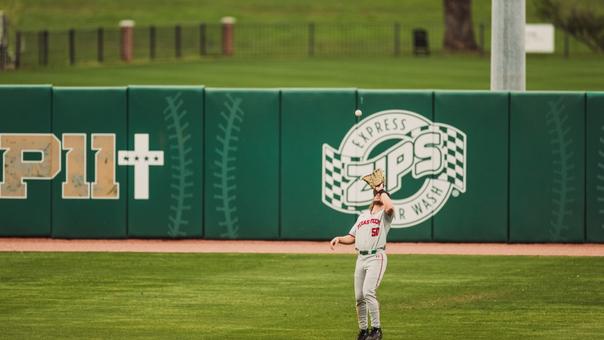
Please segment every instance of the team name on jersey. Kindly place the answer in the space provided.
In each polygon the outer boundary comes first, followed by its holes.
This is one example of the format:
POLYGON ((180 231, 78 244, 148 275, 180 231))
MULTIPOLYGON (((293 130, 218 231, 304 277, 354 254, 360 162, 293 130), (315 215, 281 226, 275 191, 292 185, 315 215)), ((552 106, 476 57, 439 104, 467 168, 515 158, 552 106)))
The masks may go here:
POLYGON ((374 224, 378 225, 380 224, 380 220, 375 218, 370 219, 364 220, 359 222, 357 226, 357 229, 363 226, 364 225, 370 224, 374 224))

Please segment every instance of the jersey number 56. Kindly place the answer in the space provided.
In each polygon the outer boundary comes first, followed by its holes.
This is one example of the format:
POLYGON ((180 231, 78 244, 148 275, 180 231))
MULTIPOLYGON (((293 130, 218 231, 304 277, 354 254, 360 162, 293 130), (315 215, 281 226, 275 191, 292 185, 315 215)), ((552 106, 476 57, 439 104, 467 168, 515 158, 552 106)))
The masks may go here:
POLYGON ((380 229, 376 227, 377 228, 372 228, 371 231, 371 236, 374 237, 379 235, 379 231, 380 229))

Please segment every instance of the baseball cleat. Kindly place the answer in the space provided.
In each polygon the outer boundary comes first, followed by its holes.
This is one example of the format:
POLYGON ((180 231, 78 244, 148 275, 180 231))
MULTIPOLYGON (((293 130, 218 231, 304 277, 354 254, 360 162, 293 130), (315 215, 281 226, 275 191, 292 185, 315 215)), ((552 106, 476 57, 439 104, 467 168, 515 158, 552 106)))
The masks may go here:
POLYGON ((360 330, 358 335, 357 340, 366 340, 369 334, 369 333, 367 329, 364 329, 360 330))
POLYGON ((382 338, 382 332, 381 328, 373 328, 369 335, 366 339, 369 340, 381 340, 382 338))

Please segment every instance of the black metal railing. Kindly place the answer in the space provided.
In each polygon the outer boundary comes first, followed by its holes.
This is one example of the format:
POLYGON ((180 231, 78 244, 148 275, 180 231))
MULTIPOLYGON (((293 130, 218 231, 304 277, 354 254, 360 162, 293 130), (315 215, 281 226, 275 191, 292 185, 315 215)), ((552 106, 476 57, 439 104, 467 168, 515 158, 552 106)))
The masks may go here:
MULTIPOLYGON (((239 57, 319 57, 401 56, 414 54, 413 32, 419 29, 426 31, 430 53, 442 53, 442 41, 444 34, 443 23, 426 23, 425 27, 407 26, 402 21, 393 23, 371 24, 303 23, 299 24, 235 24, 232 42, 233 55, 239 57)), ((64 31, 16 31, 8 53, 15 67, 28 67, 122 62, 122 41, 120 28, 100 28, 94 29, 72 29, 64 31)), ((187 59, 223 55, 224 45, 222 24, 199 23, 191 25, 133 27, 132 49, 133 61, 179 59, 187 59)), ((556 53, 567 57, 571 54, 592 53, 583 45, 557 29, 556 34, 556 53)), ((475 34, 479 48, 478 55, 487 54, 490 43, 490 26, 479 22, 475 27, 475 34)))

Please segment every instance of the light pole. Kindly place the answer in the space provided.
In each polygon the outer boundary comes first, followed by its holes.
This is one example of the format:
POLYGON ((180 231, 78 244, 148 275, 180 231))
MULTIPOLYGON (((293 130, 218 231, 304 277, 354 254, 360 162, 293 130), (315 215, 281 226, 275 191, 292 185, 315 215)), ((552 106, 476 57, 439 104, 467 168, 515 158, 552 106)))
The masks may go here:
POLYGON ((492 22, 491 45, 491 78, 490 87, 492 91, 502 90, 521 91, 525 91, 526 87, 525 44, 525 33, 526 7, 525 0, 492 0, 492 22))

